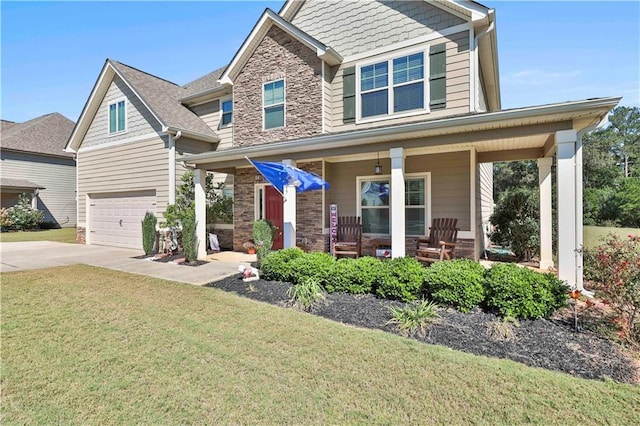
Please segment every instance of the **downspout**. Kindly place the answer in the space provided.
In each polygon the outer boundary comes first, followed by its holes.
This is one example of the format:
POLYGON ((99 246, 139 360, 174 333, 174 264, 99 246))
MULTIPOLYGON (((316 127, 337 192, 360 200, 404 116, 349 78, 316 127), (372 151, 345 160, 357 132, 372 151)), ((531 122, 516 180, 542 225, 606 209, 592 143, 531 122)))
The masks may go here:
POLYGON ((182 131, 177 131, 175 135, 167 133, 168 137, 169 159, 169 204, 175 204, 176 200, 176 156, 175 143, 182 135, 182 131))
POLYGON ((474 81, 472 83, 473 91, 474 107, 473 105, 474 112, 479 112, 479 93, 480 85, 478 84, 480 80, 479 69, 479 58, 478 51, 479 39, 485 36, 494 29, 495 25, 493 24, 495 23, 493 15, 493 11, 490 11, 488 16, 490 21, 490 26, 478 34, 474 38, 473 47, 474 57, 472 67, 473 65, 473 77, 474 81))

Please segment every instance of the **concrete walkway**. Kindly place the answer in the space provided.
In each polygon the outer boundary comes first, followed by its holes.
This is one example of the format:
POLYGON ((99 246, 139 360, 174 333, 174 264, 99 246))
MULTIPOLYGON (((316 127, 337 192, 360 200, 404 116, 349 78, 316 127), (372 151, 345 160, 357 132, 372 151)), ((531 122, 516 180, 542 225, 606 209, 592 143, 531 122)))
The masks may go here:
POLYGON ((224 252, 208 256, 209 264, 193 267, 137 259, 133 257, 143 254, 141 250, 136 250, 94 245, 73 244, 45 241, 34 241, 32 242, 0 242, 0 273, 53 267, 77 264, 87 264, 137 274, 192 284, 201 285, 228 277, 238 273, 238 267, 241 263, 246 265, 255 260, 255 256, 231 252, 224 252))

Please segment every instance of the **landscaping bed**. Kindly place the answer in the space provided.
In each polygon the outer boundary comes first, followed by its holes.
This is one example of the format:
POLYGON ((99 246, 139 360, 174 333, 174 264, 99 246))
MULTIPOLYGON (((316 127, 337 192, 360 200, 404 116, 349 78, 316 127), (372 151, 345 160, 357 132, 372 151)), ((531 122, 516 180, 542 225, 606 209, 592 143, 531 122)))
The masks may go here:
MULTIPOLYGON (((564 372, 577 377, 602 380, 607 379, 628 383, 638 383, 639 378, 636 362, 611 342, 590 331, 574 332, 572 326, 573 322, 571 309, 567 308, 556 313, 551 319, 521 320, 517 326, 510 327, 511 333, 506 337, 496 332, 496 328, 504 324, 499 317, 476 308, 465 314, 453 309, 437 308, 441 318, 439 322, 431 326, 425 336, 412 336, 421 341, 479 355, 513 360, 530 366, 564 372)), ((387 323, 391 318, 389 306, 405 306, 404 302, 381 299, 370 294, 358 295, 336 292, 327 295, 325 299, 315 303, 309 313, 346 324, 400 334, 396 327, 387 323)), ((292 284, 275 281, 259 280, 245 284, 239 275, 205 285, 241 295, 256 300, 284 307, 291 306, 287 292, 292 284)))

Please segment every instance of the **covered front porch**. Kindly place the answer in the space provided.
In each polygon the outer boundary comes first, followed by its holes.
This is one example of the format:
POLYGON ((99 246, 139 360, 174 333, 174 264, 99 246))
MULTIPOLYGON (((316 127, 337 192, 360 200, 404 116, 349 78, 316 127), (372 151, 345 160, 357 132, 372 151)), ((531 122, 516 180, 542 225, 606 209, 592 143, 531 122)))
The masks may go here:
POLYGON ((539 171, 541 269, 553 267, 551 171, 552 158, 556 155, 558 222, 558 276, 570 285, 582 289, 582 185, 581 136, 600 123, 619 98, 606 98, 479 114, 337 134, 328 134, 307 138, 241 147, 184 157, 186 163, 196 167, 196 213, 198 221, 199 257, 206 257, 204 180, 208 171, 234 174, 234 249, 241 249, 243 242, 251 239, 251 223, 257 219, 268 218, 266 185, 244 157, 264 161, 283 161, 319 175, 329 182, 331 189, 296 194, 294 187, 286 187, 282 204, 283 247, 292 247, 302 243, 310 250, 329 250, 329 206, 337 203, 339 216, 361 216, 364 224, 364 253, 372 253, 374 239, 389 238, 393 257, 412 256, 416 237, 427 234, 432 217, 453 217, 458 219, 458 242, 463 249, 457 254, 477 259, 484 249, 483 223, 489 219, 492 202, 492 162, 537 159, 539 171), (377 163, 383 170, 376 175, 377 163))

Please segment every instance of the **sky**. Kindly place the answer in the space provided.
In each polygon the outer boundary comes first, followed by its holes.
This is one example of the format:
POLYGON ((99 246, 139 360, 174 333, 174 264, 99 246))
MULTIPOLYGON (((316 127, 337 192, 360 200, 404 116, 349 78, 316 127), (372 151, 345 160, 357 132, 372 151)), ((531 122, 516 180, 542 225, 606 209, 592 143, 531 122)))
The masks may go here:
MULTIPOLYGON (((277 12, 285 1, 111 2, 15 2, 0 0, 0 90, 1 96, 0 115, 2 119, 20 122, 52 112, 58 112, 73 120, 77 120, 106 59, 111 58, 178 84, 184 84, 227 64, 241 45, 267 6, 277 12)), ((620 105, 640 107, 640 1, 496 1, 481 1, 483 5, 496 10, 502 105, 503 109, 607 96, 623 96, 620 105)))

